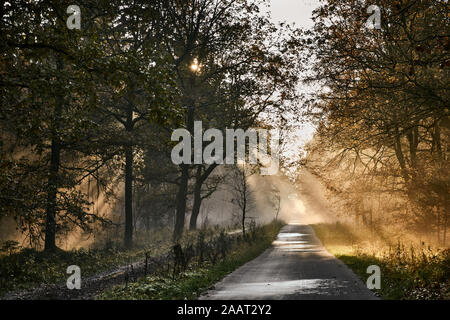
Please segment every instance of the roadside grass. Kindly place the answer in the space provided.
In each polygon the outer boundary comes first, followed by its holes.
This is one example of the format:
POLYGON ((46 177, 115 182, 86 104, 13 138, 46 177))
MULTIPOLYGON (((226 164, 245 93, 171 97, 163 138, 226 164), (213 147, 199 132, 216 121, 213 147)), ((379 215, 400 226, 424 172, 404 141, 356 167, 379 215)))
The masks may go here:
POLYGON ((450 300, 450 249, 432 248, 423 243, 419 245, 412 243, 388 243, 379 233, 372 236, 370 232, 358 231, 348 225, 338 224, 319 224, 313 225, 316 234, 330 253, 334 255, 348 266, 365 282, 370 275, 366 272, 369 265, 378 265, 381 270, 381 290, 372 290, 383 299, 396 300, 432 300, 436 299, 443 300, 450 300))
MULTIPOLYGON (((98 243, 91 249, 81 249, 66 251, 59 249, 53 253, 48 253, 34 249, 26 248, 20 248, 12 241, 7 241, 8 249, 3 250, 4 254, 0 255, 0 297, 9 292, 37 287, 42 284, 54 284, 64 282, 68 276, 66 272, 68 266, 73 265, 79 266, 83 277, 93 275, 144 259, 146 253, 156 256, 168 252, 172 246, 170 229, 141 234, 136 237, 136 245, 130 249, 124 249, 119 239, 107 239, 98 243)), ((186 232, 180 243, 191 241, 196 237, 198 232, 186 232)), ((220 231, 216 228, 211 228, 203 231, 208 235, 216 234, 220 231)))
POLYGON ((232 247, 226 258, 219 261, 215 264, 210 263, 192 263, 188 266, 187 270, 174 276, 168 273, 143 277, 136 282, 125 285, 120 285, 112 288, 102 293, 97 298, 103 300, 181 300, 185 299, 192 300, 197 298, 207 289, 240 266, 257 257, 268 248, 276 237, 283 225, 281 222, 274 222, 256 229, 253 241, 242 241, 232 247))
POLYGON ((0 297, 6 293, 14 290, 29 289, 37 286, 41 284, 52 284, 62 282, 68 277, 66 271, 68 266, 72 265, 76 265, 80 267, 82 272, 82 276, 87 276, 110 269, 116 266, 135 260, 144 255, 144 250, 123 251, 118 249, 105 249, 87 250, 83 249, 68 251, 58 250, 54 253, 48 253, 42 252, 32 249, 23 249, 18 253, 1 257, 0 260, 0 297))

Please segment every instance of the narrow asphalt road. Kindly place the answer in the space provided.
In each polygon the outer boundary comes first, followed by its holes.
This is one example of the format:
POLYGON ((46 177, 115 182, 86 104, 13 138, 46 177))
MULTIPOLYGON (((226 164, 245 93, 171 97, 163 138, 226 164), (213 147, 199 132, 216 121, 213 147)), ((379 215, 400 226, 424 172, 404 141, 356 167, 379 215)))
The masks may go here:
POLYGON ((310 226, 304 225, 290 224, 283 228, 271 248, 255 259, 242 266, 226 277, 212 289, 199 298, 203 300, 256 300, 260 299, 281 300, 351 299, 378 299, 353 272, 344 264, 327 251, 315 235, 313 230, 310 226))

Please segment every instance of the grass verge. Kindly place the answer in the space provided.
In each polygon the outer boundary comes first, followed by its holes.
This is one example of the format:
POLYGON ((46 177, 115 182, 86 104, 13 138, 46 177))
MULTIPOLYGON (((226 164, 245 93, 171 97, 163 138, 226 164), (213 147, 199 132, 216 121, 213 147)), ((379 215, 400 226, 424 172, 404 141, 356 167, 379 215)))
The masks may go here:
POLYGON ((279 222, 273 222, 257 229, 254 241, 244 241, 234 245, 229 253, 224 260, 219 261, 215 264, 208 263, 204 264, 192 263, 187 270, 173 277, 168 274, 156 276, 153 275, 141 278, 136 282, 130 284, 117 286, 102 293, 98 298, 104 300, 170 300, 174 299, 179 300, 185 299, 192 300, 197 298, 203 292, 235 269, 258 256, 268 248, 276 237, 283 225, 279 222))
POLYGON ((418 299, 423 300, 437 299, 444 300, 450 299, 450 249, 434 249, 423 244, 418 246, 412 243, 389 243, 377 236, 373 236, 367 232, 358 232, 349 225, 339 224, 319 224, 313 225, 316 234, 330 253, 334 255, 348 266, 365 282, 369 276, 366 271, 370 265, 378 265, 381 270, 381 290, 372 290, 384 299, 395 300, 405 299, 410 300, 418 299))
MULTIPOLYGON (((141 235, 143 239, 136 239, 136 246, 131 249, 122 248, 122 242, 117 239, 113 240, 109 239, 104 242, 99 242, 94 249, 81 249, 66 251, 59 249, 52 253, 26 248, 21 249, 14 246, 14 250, 3 250, 6 254, 0 255, 0 297, 11 291, 31 289, 42 284, 54 284, 64 282, 68 276, 66 272, 68 266, 73 265, 79 266, 83 277, 94 275, 104 271, 113 270, 118 267, 144 259, 146 251, 155 256, 168 252, 172 246, 170 230, 163 229, 157 232, 153 231, 147 235, 141 235)), ((181 243, 190 241, 197 236, 197 232, 186 232, 181 243)), ((209 236, 216 234, 220 231, 213 228, 203 231, 209 236)))
POLYGON ((68 266, 72 265, 76 265, 81 268, 83 276, 87 276, 111 269, 115 267, 138 259, 144 256, 146 250, 128 250, 130 251, 111 249, 85 250, 83 249, 68 251, 58 250, 54 253, 48 253, 42 252, 32 249, 24 249, 19 253, 8 256, 4 256, 0 258, 0 297, 9 291, 33 288, 41 284, 50 284, 62 282, 68 277, 66 271, 68 266))

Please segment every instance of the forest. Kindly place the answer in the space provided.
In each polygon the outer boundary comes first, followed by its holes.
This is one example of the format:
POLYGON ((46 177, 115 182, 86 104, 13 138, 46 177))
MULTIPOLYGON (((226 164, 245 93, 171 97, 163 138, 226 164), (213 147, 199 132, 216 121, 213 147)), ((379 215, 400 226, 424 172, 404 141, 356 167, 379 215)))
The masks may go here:
MULTIPOLYGON (((449 8, 446 0, 322 0, 312 13, 312 28, 303 28, 287 22, 276 23, 270 16, 270 0, 88 0, 75 2, 62 0, 0 1, 0 297, 13 292, 12 299, 23 297, 40 298, 45 294, 30 290, 44 283, 64 283, 68 265, 80 265, 83 275, 93 276, 112 269, 122 272, 115 280, 105 279, 104 286, 90 285, 88 292, 74 298, 127 299, 196 299, 204 289, 269 248, 280 230, 292 222, 311 225, 326 248, 361 277, 369 263, 381 265, 388 275, 378 296, 390 299, 448 299, 450 295, 450 253, 448 249, 450 205, 449 155, 450 131, 449 104, 449 8), (173 161, 174 150, 180 150, 178 131, 193 139, 179 157, 188 161, 173 161), (313 127, 313 134, 303 146, 297 143, 306 126, 313 127), (272 156, 272 160, 251 158, 256 149, 272 156), (268 175, 261 174, 276 159, 278 172, 268 175), (247 133, 242 139, 228 136, 230 130, 247 133), (203 150, 209 150, 212 161, 202 161, 203 150), (264 141, 277 137, 279 146, 264 141)), ((72 297, 65 291, 47 296, 64 299, 72 297)))

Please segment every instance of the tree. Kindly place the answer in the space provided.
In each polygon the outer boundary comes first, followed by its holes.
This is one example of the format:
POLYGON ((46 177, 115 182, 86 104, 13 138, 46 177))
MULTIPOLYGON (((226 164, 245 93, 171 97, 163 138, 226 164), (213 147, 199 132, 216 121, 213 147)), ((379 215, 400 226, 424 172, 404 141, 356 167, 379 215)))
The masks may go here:
MULTIPOLYGON (((181 102, 185 110, 185 128, 193 134, 194 120, 201 119, 205 124, 205 129, 213 126, 220 129, 226 127, 247 129, 252 126, 263 112, 278 111, 287 106, 293 107, 298 94, 295 89, 298 78, 298 47, 300 43, 296 40, 297 32, 286 28, 279 30, 271 23, 268 17, 259 13, 259 7, 266 1, 238 1, 234 0, 220 1, 201 0, 184 2, 172 1, 164 2, 163 18, 166 30, 175 30, 167 34, 165 41, 166 49, 172 57, 171 62, 177 74, 177 83, 181 93, 181 102), (288 105, 287 100, 293 103, 288 105)), ((179 169, 180 173, 179 189, 177 199, 176 221, 173 240, 178 240, 183 231, 185 221, 186 199, 192 167, 186 164, 181 164, 179 169)), ((196 182, 193 218, 197 216, 196 212, 200 207, 201 198, 199 194, 201 186, 217 166, 213 165, 204 170, 196 182)))
POLYGON ((257 167, 251 165, 245 164, 241 167, 237 166, 238 167, 233 168, 233 173, 231 182, 232 184, 233 203, 235 203, 239 208, 241 212, 240 216, 243 235, 246 236, 246 232, 245 223, 247 218, 247 214, 255 205, 253 193, 252 189, 250 187, 248 179, 256 173, 257 167))
MULTIPOLYGON (((137 151, 137 146, 144 146, 148 143, 144 141, 148 136, 143 133, 152 124, 168 125, 171 120, 177 117, 176 103, 177 93, 173 79, 173 74, 167 64, 167 58, 160 49, 162 44, 160 38, 161 31, 158 5, 150 5, 145 1, 120 3, 113 24, 107 21, 103 26, 104 41, 109 45, 104 49, 116 60, 121 62, 111 76, 114 83, 98 90, 105 93, 101 98, 109 102, 98 109, 104 116, 116 122, 118 126, 113 126, 109 140, 113 135, 115 143, 124 157, 125 205, 125 224, 124 243, 125 247, 131 247, 133 242, 133 180, 134 158, 137 151)), ((104 143, 108 146, 108 140, 104 143)))
POLYGON ((320 148, 334 153, 328 164, 342 164, 356 174, 364 174, 366 178, 381 184, 383 192, 401 192, 415 208, 415 216, 421 216, 427 199, 433 197, 436 201, 431 205, 428 201, 428 213, 436 205, 439 212, 448 212, 447 204, 430 186, 429 181, 438 179, 443 188, 449 181, 440 172, 447 172, 448 166, 441 160, 449 156, 442 150, 442 140, 448 134, 442 124, 448 119, 448 89, 446 84, 448 77, 448 27, 445 21, 446 4, 442 1, 382 1, 378 3, 382 10, 382 30, 370 29, 364 25, 368 18, 364 2, 329 0, 315 11, 315 27, 303 41, 311 54, 317 57, 310 80, 328 88, 319 93, 311 106, 311 112, 322 111, 317 114, 321 122, 317 133, 321 143, 320 148))
POLYGON ((29 2, 25 1, 18 1, 13 4, 3 3, 1 7, 2 22, 1 27, 2 57, 0 62, 2 77, 0 85, 2 92, 1 118, 3 128, 10 141, 6 141, 5 146, 9 152, 9 159, 4 159, 7 179, 2 186, 2 198, 7 201, 13 200, 13 206, 9 207, 10 211, 19 222, 22 231, 28 231, 31 242, 41 239, 41 229, 45 228, 45 250, 52 251, 56 249, 56 235, 58 231, 65 230, 73 225, 85 228, 99 218, 86 211, 87 203, 85 197, 77 190, 76 175, 82 171, 86 172, 86 168, 77 168, 77 162, 83 155, 80 150, 84 138, 93 127, 89 117, 92 112, 92 85, 96 80, 101 54, 98 50, 96 40, 88 26, 92 16, 86 14, 86 27, 84 32, 67 30, 65 16, 66 7, 60 4, 53 6, 44 5, 42 1, 29 2), (15 196, 11 198, 13 191, 24 191, 15 196), (25 156, 17 158, 17 152, 24 152, 25 156), (33 195, 31 201, 25 200, 29 195, 33 195))
MULTIPOLYGON (((83 21, 81 30, 69 30, 66 25, 66 7, 61 3, 50 7, 42 1, 32 2, 22 1, 2 6, 2 17, 6 23, 2 25, 2 72, 5 76, 0 84, 5 98, 2 102, 2 127, 7 128, 11 137, 16 137, 22 147, 32 146, 40 159, 28 156, 23 162, 30 167, 24 175, 45 178, 47 182, 43 189, 41 183, 35 186, 39 198, 29 202, 17 198, 16 208, 30 207, 26 212, 15 211, 16 216, 24 223, 42 225, 42 211, 45 211, 45 249, 51 251, 56 249, 56 235, 66 223, 67 228, 74 224, 84 227, 100 217, 88 212, 89 203, 79 188, 85 179, 98 174, 99 170, 108 163, 124 158, 125 202, 125 233, 124 242, 127 247, 132 245, 133 217, 132 207, 133 161, 136 145, 145 145, 143 132, 153 123, 166 124, 177 115, 176 106, 177 92, 158 38, 159 13, 158 8, 143 2, 117 1, 105 3, 86 2, 82 8, 83 21), (36 166, 44 169, 36 171, 36 166)), ((6 180, 2 194, 11 194, 14 189, 34 187, 30 184, 13 180, 6 180)), ((17 172, 14 163, 20 162, 14 159, 6 168, 17 172)))
POLYGON ((270 201, 273 206, 275 213, 275 220, 278 220, 278 218, 281 206, 281 197, 280 190, 274 185, 272 185, 271 192, 271 197, 270 201))
POLYGON ((222 181, 221 177, 215 177, 215 182, 213 186, 209 189, 206 195, 202 196, 202 187, 205 182, 210 175, 213 170, 219 165, 213 164, 206 167, 202 165, 197 165, 197 170, 195 178, 194 193, 194 199, 193 206, 190 219, 190 230, 195 230, 197 226, 197 220, 200 210, 201 202, 206 198, 213 194, 217 190, 218 184, 222 181))

